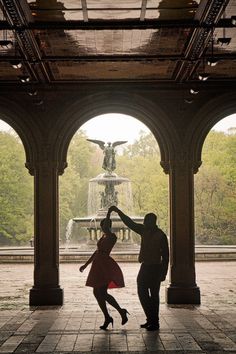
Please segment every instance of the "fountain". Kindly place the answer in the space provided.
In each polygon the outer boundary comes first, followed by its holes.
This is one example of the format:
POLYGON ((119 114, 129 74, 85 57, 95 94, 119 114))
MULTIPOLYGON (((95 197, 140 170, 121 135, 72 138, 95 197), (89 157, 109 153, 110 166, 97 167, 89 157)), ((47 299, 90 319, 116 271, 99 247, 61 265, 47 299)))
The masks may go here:
MULTIPOLYGON (((76 217, 68 222, 66 233, 66 243, 69 244, 70 239, 70 235, 72 231, 73 223, 78 223, 81 228, 85 228, 88 235, 86 244, 95 244, 101 235, 100 222, 106 216, 108 208, 114 204, 130 215, 132 212, 133 205, 131 183, 128 178, 118 176, 114 171, 116 169, 115 150, 115 146, 116 146, 126 143, 126 141, 119 141, 105 145, 105 143, 99 140, 86 139, 91 142, 98 144, 104 153, 103 163, 102 167, 105 171, 89 181, 88 200, 88 217, 76 217)), ((118 240, 117 245, 121 247, 134 246, 135 243, 130 230, 120 219, 118 215, 111 215, 113 232, 117 234, 118 240)), ((135 222, 143 222, 143 217, 131 217, 135 222)))

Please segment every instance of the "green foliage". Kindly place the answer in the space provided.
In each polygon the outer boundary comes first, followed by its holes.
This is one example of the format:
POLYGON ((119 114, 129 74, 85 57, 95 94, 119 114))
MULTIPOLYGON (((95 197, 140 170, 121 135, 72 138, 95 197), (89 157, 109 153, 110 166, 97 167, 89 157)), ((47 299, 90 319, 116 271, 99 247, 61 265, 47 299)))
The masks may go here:
POLYGON ((235 130, 229 129, 230 134, 225 134, 221 132, 211 131, 208 135, 204 145, 202 157, 203 165, 200 170, 195 179, 195 210, 196 242, 200 244, 236 244, 236 238, 235 234, 236 224, 236 137, 235 130))
POLYGON ((0 213, 0 245, 15 245, 28 244, 33 234, 33 180, 24 166, 25 160, 24 150, 20 140, 15 136, 13 134, 0 132, 0 213))

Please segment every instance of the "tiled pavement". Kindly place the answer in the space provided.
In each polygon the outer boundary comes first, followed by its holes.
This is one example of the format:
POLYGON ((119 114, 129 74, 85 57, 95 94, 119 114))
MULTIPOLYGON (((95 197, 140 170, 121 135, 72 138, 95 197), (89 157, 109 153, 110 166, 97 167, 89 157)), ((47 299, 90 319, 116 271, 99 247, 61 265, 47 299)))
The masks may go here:
POLYGON ((131 352, 135 354, 152 353, 212 353, 216 354, 227 353, 236 353, 236 262, 205 262, 207 263, 196 263, 198 283, 201 289, 202 299, 202 306, 168 306, 164 304, 164 285, 161 290, 161 328, 159 332, 148 332, 144 329, 139 329, 139 324, 145 320, 137 298, 135 279, 139 266, 135 263, 121 263, 126 282, 126 288, 111 290, 112 294, 117 298, 122 307, 126 308, 130 311, 129 321, 125 326, 121 326, 119 315, 111 309, 111 314, 114 319, 114 328, 103 332, 98 326, 103 322, 103 318, 93 297, 91 288, 84 287, 86 271, 82 274, 78 272, 79 264, 61 264, 61 284, 65 292, 65 305, 61 307, 29 308, 27 304, 28 300, 28 290, 31 286, 33 266, 29 264, 0 264, 0 353, 71 353, 103 353, 110 352, 114 354, 131 352))

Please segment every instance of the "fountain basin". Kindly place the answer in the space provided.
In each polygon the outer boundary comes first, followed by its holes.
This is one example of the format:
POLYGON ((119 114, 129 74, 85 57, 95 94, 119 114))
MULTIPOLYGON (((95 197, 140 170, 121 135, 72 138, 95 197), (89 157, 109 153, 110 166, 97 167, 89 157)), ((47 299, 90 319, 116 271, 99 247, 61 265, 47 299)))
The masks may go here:
POLYGON ((114 173, 110 174, 106 173, 101 173, 103 174, 100 174, 94 178, 90 179, 90 183, 96 183, 102 185, 106 185, 107 183, 111 183, 114 185, 119 185, 123 183, 130 183, 130 180, 127 178, 118 176, 118 175, 114 173))
MULTIPOLYGON (((73 218, 73 222, 78 223, 81 228, 86 228, 89 234, 87 241, 87 244, 96 243, 103 233, 100 227, 100 221, 106 217, 107 211, 101 209, 96 216, 85 217, 81 217, 73 218)), ((136 243, 132 234, 132 232, 121 220, 118 215, 113 215, 115 216, 111 216, 112 224, 112 230, 116 235, 118 239, 117 242, 118 246, 127 247, 128 244, 131 249, 136 243)), ((131 217, 133 221, 139 223, 143 223, 143 217, 137 216, 133 216, 135 217, 131 217)))
MULTIPOLYGON (((95 222, 96 223, 98 228, 100 228, 100 224, 101 220, 105 218, 107 213, 105 210, 103 215, 102 212, 99 216, 99 212, 96 216, 78 217, 73 218, 73 221, 77 223, 82 227, 84 227, 88 228, 94 226, 95 222)), ((119 216, 111 216, 112 224, 112 230, 113 230, 117 228, 122 227, 128 228, 127 227, 121 220, 119 216)), ((139 223, 143 223, 144 217, 136 216, 131 216, 131 219, 135 222, 139 223)))

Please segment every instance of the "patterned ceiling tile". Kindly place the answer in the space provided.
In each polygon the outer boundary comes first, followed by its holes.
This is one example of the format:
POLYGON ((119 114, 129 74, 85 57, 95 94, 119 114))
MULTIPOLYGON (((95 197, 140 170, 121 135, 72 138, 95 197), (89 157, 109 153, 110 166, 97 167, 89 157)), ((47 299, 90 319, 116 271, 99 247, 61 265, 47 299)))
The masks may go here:
POLYGON ((126 19, 136 20, 140 18, 140 9, 132 10, 123 10, 121 9, 117 11, 111 10, 106 10, 108 9, 104 10, 94 11, 92 10, 88 10, 88 19, 91 20, 128 20, 126 19))
POLYGON ((226 7, 224 14, 225 17, 228 18, 232 16, 232 15, 236 16, 236 1, 234 0, 229 0, 228 5, 226 7))
POLYGON ((80 55, 140 55, 138 54, 147 55, 181 54, 184 48, 186 40, 190 33, 190 29, 163 29, 157 30, 153 29, 135 30, 49 30, 51 31, 43 30, 35 32, 44 55, 57 55, 61 56, 65 55, 69 56, 80 55))
MULTIPOLYGON (((52 21, 83 20, 83 6, 87 13, 88 20, 119 20, 140 19, 141 14, 142 2, 141 0, 124 0, 117 2, 110 0, 88 0, 82 4, 80 0, 66 0, 62 1, 52 0, 27 0, 34 16, 35 20, 52 21)), ((144 12, 144 19, 162 19, 167 20, 180 19, 193 19, 199 4, 200 0, 195 1, 181 0, 148 0, 144 12)))
POLYGON ((97 8, 102 8, 100 9, 107 8, 135 8, 133 9, 141 8, 142 2, 142 0, 121 0, 117 1, 111 0, 86 0, 87 5, 88 9, 97 8))
POLYGON ((42 9, 61 9, 59 10, 68 9, 82 9, 81 0, 64 0, 60 1, 56 0, 27 0, 27 2, 31 8, 42 9))
POLYGON ((162 61, 150 62, 136 62, 134 60, 130 66, 130 62, 112 62, 91 62, 81 63, 69 62, 51 63, 50 67, 56 81, 67 80, 65 81, 88 80, 106 80, 111 78, 115 80, 130 79, 163 80, 170 80, 172 76, 175 67, 175 63, 168 61, 160 62, 162 61))

